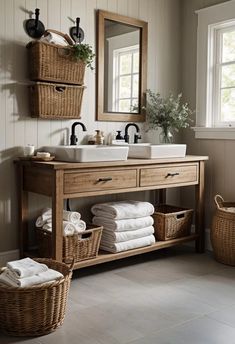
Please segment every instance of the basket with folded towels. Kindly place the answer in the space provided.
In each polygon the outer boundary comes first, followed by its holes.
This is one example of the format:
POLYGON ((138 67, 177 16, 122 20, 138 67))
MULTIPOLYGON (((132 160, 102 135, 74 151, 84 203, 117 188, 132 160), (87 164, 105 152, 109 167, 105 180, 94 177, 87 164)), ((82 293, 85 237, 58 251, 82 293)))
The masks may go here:
POLYGON ((151 245, 155 243, 153 221, 152 215, 154 211, 154 208, 152 204, 148 202, 132 201, 122 201, 118 202, 108 202, 94 205, 91 209, 93 216, 92 222, 97 225, 103 226, 100 249, 114 253, 151 245))
POLYGON ((7 266, 0 271, 0 331, 15 336, 37 336, 47 334, 53 331, 62 324, 64 319, 69 288, 72 275, 72 265, 70 268, 65 264, 49 259, 35 259, 25 258, 20 260, 7 263, 7 266))
MULTIPOLYGON (((97 256, 99 248, 102 230, 102 226, 88 225, 81 219, 81 214, 78 212, 63 210, 63 263, 70 263, 74 260, 76 262, 87 259, 95 258, 97 256)), ((46 208, 36 220, 37 239, 39 247, 39 255, 43 257, 51 257, 52 251, 52 247, 51 243, 52 237, 52 211, 50 208, 46 208)))

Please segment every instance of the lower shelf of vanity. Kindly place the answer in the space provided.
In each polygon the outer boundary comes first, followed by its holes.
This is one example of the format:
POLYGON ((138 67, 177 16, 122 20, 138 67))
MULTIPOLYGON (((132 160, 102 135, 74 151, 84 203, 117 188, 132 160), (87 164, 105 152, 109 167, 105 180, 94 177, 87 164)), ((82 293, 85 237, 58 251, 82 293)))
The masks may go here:
MULTIPOLYGON (((175 239, 173 239, 165 241, 158 241, 154 244, 150 246, 147 246, 126 251, 117 253, 111 253, 104 251, 99 251, 99 255, 95 258, 85 260, 75 263, 74 268, 74 269, 78 269, 82 268, 96 265, 125 258, 157 250, 178 245, 182 244, 187 242, 194 241, 199 237, 197 234, 193 234, 188 236, 175 239)), ((25 252, 24 256, 34 257, 32 256, 36 257, 38 253, 34 252, 29 251, 31 252, 25 252)))

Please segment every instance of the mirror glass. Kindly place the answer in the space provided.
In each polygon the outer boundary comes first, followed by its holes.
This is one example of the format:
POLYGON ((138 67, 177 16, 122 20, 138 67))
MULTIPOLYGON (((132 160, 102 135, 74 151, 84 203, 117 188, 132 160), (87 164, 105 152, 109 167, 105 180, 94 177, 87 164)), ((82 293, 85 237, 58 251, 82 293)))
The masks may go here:
POLYGON ((148 23, 135 19, 100 10, 98 13, 97 60, 97 120, 122 121, 144 121, 145 117, 143 113, 144 99, 144 93, 146 89, 147 24, 148 23))
POLYGON ((139 95, 140 59, 140 29, 132 26, 105 19, 104 28, 104 60, 108 62, 104 64, 104 111, 109 113, 113 112, 130 113, 139 113, 139 101, 140 93, 139 95))

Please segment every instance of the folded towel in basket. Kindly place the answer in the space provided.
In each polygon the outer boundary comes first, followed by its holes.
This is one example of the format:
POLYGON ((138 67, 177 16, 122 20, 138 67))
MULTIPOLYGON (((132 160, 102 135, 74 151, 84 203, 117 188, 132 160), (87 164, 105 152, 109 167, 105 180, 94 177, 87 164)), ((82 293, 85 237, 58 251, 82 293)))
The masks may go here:
MULTIPOLYGON (((63 235, 66 236, 70 236, 85 231, 86 227, 86 223, 82 220, 78 220, 80 221, 76 223, 77 224, 66 221, 63 221, 63 235)), ((42 228, 50 232, 52 231, 52 222, 48 222, 44 224, 42 228)))
POLYGON ((151 203, 147 202, 133 201, 123 201, 119 202, 110 202, 97 204, 93 206, 92 206, 91 210, 94 215, 97 216, 101 217, 114 219, 118 220, 123 219, 130 219, 144 217, 151 215, 154 213, 154 207, 151 203))
POLYGON ((119 232, 123 231, 127 231, 136 230, 141 228, 145 228, 151 226, 152 226, 154 221, 152 216, 141 217, 139 218, 126 219, 118 220, 110 219, 103 217, 94 216, 92 220, 93 223, 99 226, 103 226, 105 229, 119 232))
POLYGON ((143 247, 151 245, 155 243, 155 239, 154 235, 150 235, 145 237, 131 240, 124 242, 114 243, 110 244, 110 242, 104 241, 101 240, 100 248, 103 250, 108 251, 114 253, 125 251, 132 249, 143 247))
POLYGON ((39 284, 48 282, 52 282, 56 280, 65 277, 61 273, 57 271, 52 269, 48 269, 48 270, 32 276, 17 279, 10 269, 6 268, 0 275, 0 282, 2 282, 10 286, 15 287, 21 287, 23 288, 28 287, 39 284))
POLYGON ((23 278, 47 271, 48 269, 47 265, 39 263, 30 258, 25 258, 18 260, 9 262, 6 264, 7 268, 11 271, 15 278, 23 278))
MULTIPOLYGON (((52 220, 52 210, 51 208, 47 208, 43 210, 42 215, 37 218, 36 223, 36 227, 42 227, 47 222, 52 220)), ((75 223, 79 222, 81 218, 81 214, 78 212, 69 211, 63 210, 63 220, 68 221, 75 224, 75 223)))

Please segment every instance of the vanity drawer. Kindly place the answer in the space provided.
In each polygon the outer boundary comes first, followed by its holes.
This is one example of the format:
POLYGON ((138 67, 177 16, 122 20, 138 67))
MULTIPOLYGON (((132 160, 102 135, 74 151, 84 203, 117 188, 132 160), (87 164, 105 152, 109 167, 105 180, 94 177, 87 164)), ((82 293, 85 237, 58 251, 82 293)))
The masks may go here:
POLYGON ((64 178, 64 193, 79 193, 93 191, 97 191, 117 189, 130 188, 137 186, 137 173, 135 169, 123 170, 107 171, 103 171, 72 173, 65 173, 64 178))
POLYGON ((198 181, 198 165, 196 162, 195 164, 175 165, 171 165, 167 167, 166 166, 162 167, 159 166, 154 168, 145 168, 141 169, 140 176, 140 187, 148 186, 161 185, 167 186, 172 184, 183 185, 189 183, 196 184, 198 181))

